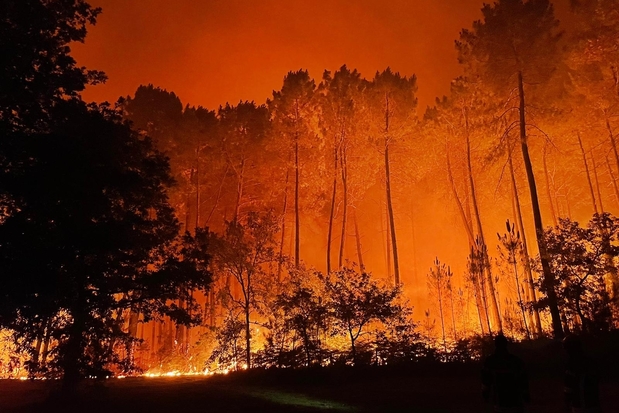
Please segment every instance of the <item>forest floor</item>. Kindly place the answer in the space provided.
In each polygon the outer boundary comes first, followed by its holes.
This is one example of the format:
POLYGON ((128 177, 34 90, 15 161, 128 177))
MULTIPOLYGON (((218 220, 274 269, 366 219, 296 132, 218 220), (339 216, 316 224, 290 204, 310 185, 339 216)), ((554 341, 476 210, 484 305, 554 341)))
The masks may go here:
MULTIPOLYGON (((140 412, 187 412, 360 412, 477 413, 486 411, 480 396, 479 365, 471 365, 398 368, 394 369, 380 368, 294 371, 288 370, 243 372, 226 376, 194 377, 112 379, 97 383, 85 382, 71 398, 65 398, 55 395, 60 382, 6 380, 0 381, 0 412, 107 412, 111 413, 140 412)), ((561 372, 534 371, 530 380, 532 399, 528 413, 563 413, 561 372)), ((605 378, 600 386, 606 413, 614 411, 619 404, 619 378, 605 378)))

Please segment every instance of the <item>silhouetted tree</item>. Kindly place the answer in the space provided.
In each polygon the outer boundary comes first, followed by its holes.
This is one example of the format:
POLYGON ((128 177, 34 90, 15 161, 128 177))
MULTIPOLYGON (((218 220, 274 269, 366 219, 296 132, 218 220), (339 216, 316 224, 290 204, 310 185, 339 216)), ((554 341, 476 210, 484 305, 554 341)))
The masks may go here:
MULTIPOLYGON (((13 133, 0 141, 0 186, 3 216, 0 222, 0 264, 4 271, 0 283, 0 323, 31 345, 43 335, 51 335, 55 354, 50 373, 63 372, 68 383, 84 375, 105 375, 112 364, 127 362, 118 359, 114 351, 114 344, 134 340, 122 327, 124 312, 136 309, 144 320, 167 315, 182 323, 192 322, 185 311, 169 301, 185 294, 185 286, 204 289, 210 284, 205 232, 179 238, 179 226, 167 199, 166 189, 173 183, 166 158, 153 148, 151 141, 130 130, 117 113, 106 108, 68 102, 55 105, 49 113, 54 122, 49 133, 13 133)), ((38 351, 35 347, 33 365, 37 365, 38 351)))
POLYGON ((277 261, 278 257, 275 251, 275 242, 274 238, 278 230, 278 224, 272 212, 261 214, 253 211, 248 213, 246 218, 243 222, 236 220, 227 222, 226 232, 222 235, 212 234, 210 251, 213 257, 213 263, 217 272, 227 277, 225 291, 227 298, 232 304, 231 309, 237 309, 242 313, 245 332, 245 357, 248 368, 251 368, 251 316, 259 307, 262 297, 268 288, 267 270, 266 266, 277 261), (240 298, 234 293, 231 281, 236 282, 240 288, 240 298))
POLYGON ((363 271, 359 273, 353 268, 344 267, 325 276, 326 301, 336 330, 348 336, 351 344, 351 352, 353 363, 357 363, 357 341, 364 333, 369 324, 375 321, 384 322, 401 313, 401 308, 397 301, 400 291, 400 286, 390 287, 380 285, 377 281, 372 279, 370 273, 363 271))
POLYGON ((46 131, 52 108, 67 99, 80 99, 79 93, 89 84, 96 84, 105 80, 105 75, 101 72, 91 70, 78 66, 70 53, 71 42, 84 42, 88 25, 94 25, 101 9, 92 7, 89 3, 83 0, 66 1, 30 0, 5 0, 0 6, 0 65, 3 69, 0 73, 0 127, 4 128, 34 131, 46 131))

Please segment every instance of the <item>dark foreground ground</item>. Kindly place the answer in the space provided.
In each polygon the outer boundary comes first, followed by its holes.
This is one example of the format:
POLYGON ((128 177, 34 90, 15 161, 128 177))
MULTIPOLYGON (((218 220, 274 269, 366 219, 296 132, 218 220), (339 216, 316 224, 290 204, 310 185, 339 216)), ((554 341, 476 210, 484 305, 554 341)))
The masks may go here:
MULTIPOLYGON (((182 377, 172 378, 139 378, 111 379, 101 383, 86 382, 69 401, 53 394, 59 383, 48 381, 0 381, 0 412, 104 412, 108 413, 141 412, 332 412, 345 411, 368 412, 416 412, 420 413, 439 412, 485 412, 480 396, 479 365, 440 365, 421 367, 294 371, 288 370, 247 372, 225 376, 201 378, 182 377)), ((531 378, 532 403, 529 407, 529 413, 563 413, 561 376, 559 371, 534 371, 531 378)), ((601 389, 605 412, 619 412, 619 380, 607 377, 603 381, 601 389)))

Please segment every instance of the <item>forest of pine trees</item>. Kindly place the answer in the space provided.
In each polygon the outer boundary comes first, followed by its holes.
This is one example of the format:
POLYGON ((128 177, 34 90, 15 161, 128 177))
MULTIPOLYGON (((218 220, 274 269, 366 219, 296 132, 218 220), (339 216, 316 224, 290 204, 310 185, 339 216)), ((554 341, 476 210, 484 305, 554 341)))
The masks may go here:
MULTIPOLYGON (((144 84, 110 110, 129 122, 137 140, 151 139, 155 148, 168 158, 171 183, 166 193, 183 240, 176 241, 176 254, 196 260, 191 269, 201 268, 208 283, 189 277, 159 297, 168 308, 155 311, 142 302, 120 306, 111 315, 131 338, 119 351, 140 369, 157 374, 169 371, 201 372, 268 366, 292 367, 313 365, 375 363, 435 356, 445 361, 458 343, 473 336, 503 332, 517 339, 560 338, 569 332, 607 331, 619 327, 619 217, 619 155, 616 136, 619 126, 619 3, 615 0, 574 0, 568 27, 559 22, 548 0, 501 0, 483 7, 481 17, 454 42, 463 74, 452 81, 450 93, 426 108, 418 107, 416 75, 385 69, 369 77, 346 65, 315 78, 304 69, 288 72, 266 102, 241 101, 210 109, 185 104, 172 90, 144 84), (189 254, 204 250, 201 260, 189 254)), ((34 375, 42 369, 39 359, 54 342, 51 325, 53 318, 38 320, 39 330, 26 336, 34 347, 34 375)), ((0 203, 0 212, 9 215, 11 210, 0 203)))

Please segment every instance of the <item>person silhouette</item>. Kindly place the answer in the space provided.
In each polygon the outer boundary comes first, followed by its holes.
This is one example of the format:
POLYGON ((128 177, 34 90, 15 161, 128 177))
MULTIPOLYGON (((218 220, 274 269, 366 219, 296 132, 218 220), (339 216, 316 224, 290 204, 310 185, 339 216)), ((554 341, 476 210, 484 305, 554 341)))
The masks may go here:
POLYGON ((529 392, 528 377, 524 363, 520 358, 512 354, 508 350, 508 340, 501 332, 494 339, 495 351, 484 362, 482 372, 482 394, 486 403, 490 403, 494 413, 524 413, 525 404, 529 402, 529 392))
POLYGON ((581 341, 576 336, 567 336, 563 341, 563 345, 568 357, 564 378, 564 397, 566 405, 570 412, 575 413, 601 413, 599 394, 599 380, 595 364, 592 359, 588 358, 584 353, 581 341))

